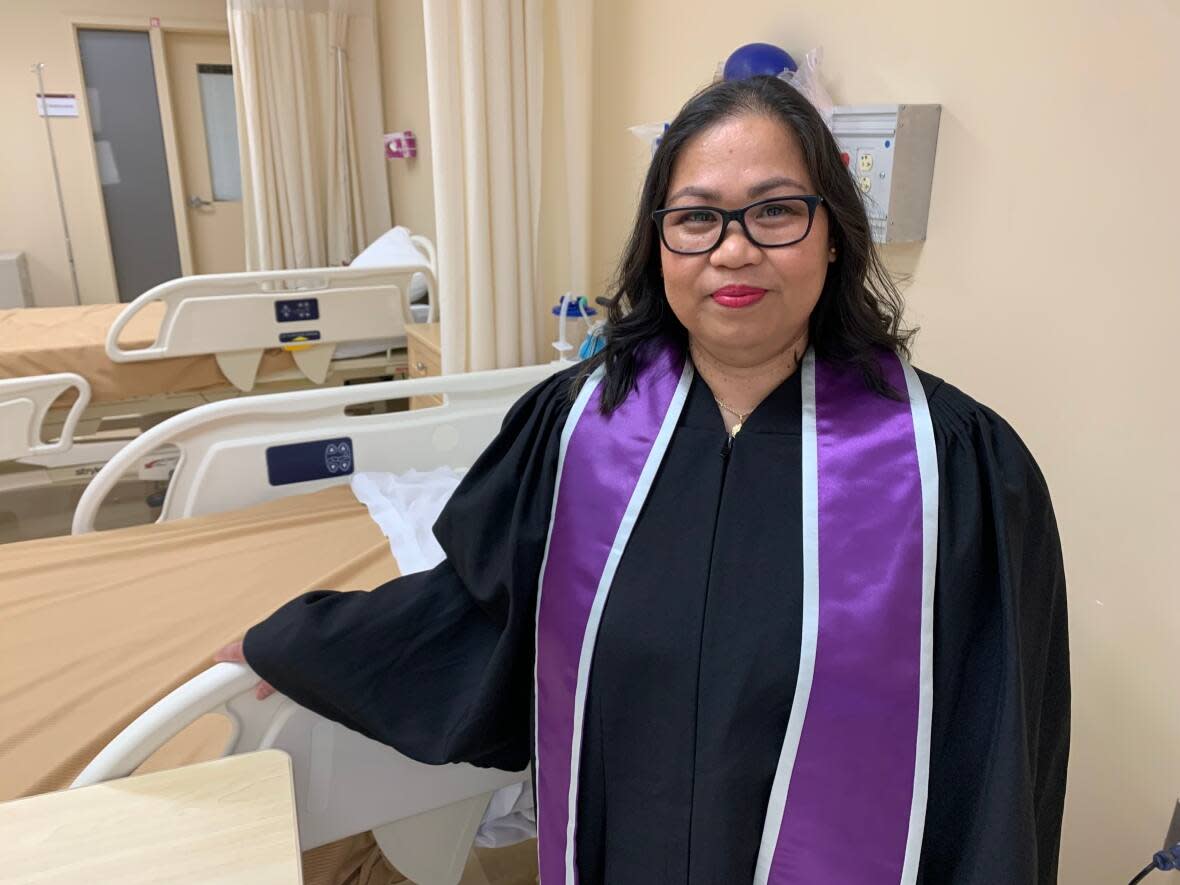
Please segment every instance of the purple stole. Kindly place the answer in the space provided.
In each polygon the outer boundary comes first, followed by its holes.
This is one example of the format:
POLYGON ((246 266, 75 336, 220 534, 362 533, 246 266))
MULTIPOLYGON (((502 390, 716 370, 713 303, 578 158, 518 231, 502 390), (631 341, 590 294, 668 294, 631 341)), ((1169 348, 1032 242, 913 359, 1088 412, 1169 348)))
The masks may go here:
MULTIPOLYGON (((924 392, 912 367, 890 353, 880 355, 885 379, 897 390, 908 392, 908 401, 889 400, 866 389, 858 371, 819 362, 809 350, 800 369, 803 395, 803 453, 802 458, 804 593, 800 667, 791 711, 769 800, 754 885, 913 883, 916 879, 926 811, 933 671, 933 605, 938 516, 938 475, 933 433, 924 392)), ((572 408, 561 438, 557 486, 537 605, 536 668, 536 789, 541 885, 576 885, 577 790, 587 689, 597 631, 613 577, 688 395, 694 369, 681 351, 666 347, 655 351, 639 375, 637 390, 608 418, 599 412, 601 369, 588 380, 572 408)))

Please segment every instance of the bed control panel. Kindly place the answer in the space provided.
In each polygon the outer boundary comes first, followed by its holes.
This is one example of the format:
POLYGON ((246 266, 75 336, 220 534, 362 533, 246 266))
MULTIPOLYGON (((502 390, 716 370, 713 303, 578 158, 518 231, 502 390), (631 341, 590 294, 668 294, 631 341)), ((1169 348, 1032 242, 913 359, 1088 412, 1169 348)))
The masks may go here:
POLYGON ((313 298, 277 300, 274 304, 276 321, 280 323, 297 322, 306 322, 319 319, 318 298, 313 298))
POLYGON ((354 470, 353 443, 350 438, 345 437, 270 447, 265 450, 269 483, 274 486, 340 477, 352 474, 354 470))

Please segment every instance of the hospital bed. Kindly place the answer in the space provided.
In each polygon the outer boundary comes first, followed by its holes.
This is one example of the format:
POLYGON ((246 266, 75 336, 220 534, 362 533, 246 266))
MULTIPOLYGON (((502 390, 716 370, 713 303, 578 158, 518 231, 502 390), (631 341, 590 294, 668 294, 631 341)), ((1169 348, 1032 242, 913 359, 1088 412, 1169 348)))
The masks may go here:
MULTIPOLYGON (((405 325, 436 319, 435 286, 438 265, 431 241, 397 227, 374 242, 348 267, 195 276, 164 282, 126 305, 0 310, 0 493, 87 480, 126 440, 172 413, 247 393, 350 384, 403 376, 406 372, 405 325)), ((145 481, 166 478, 168 463, 161 462, 145 481)))
MULTIPOLYGON (((229 641, 290 597, 316 588, 368 589, 398 574, 387 539, 345 485, 354 471, 401 472, 444 465, 467 467, 492 438, 511 402, 554 370, 547 366, 227 400, 182 413, 148 430, 119 451, 90 483, 74 517, 75 536, 9 544, 0 560, 0 694, 0 799, 66 787, 101 749, 156 701, 208 667, 211 650, 229 641), (173 447, 178 461, 157 524, 103 532, 91 531, 120 473, 162 446, 173 447), (367 401, 443 394, 441 407, 404 412, 356 414, 367 401)), ((217 754, 223 741, 198 729, 165 748, 149 764, 168 766, 217 754)), ((482 791, 459 799, 471 814, 488 783, 475 784, 482 791)), ((458 835, 452 810, 443 815, 458 835)))

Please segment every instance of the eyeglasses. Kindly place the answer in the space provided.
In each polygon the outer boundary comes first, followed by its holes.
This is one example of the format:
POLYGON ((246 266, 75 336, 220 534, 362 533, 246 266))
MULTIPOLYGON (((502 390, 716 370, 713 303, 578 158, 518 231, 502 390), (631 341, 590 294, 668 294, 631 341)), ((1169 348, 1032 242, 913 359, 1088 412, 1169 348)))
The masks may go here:
POLYGON ((750 242, 762 248, 776 248, 792 245, 806 238, 812 227, 817 207, 824 202, 824 198, 815 194, 764 199, 732 211, 710 206, 692 206, 668 208, 655 211, 652 216, 665 246, 676 254, 693 255, 711 252, 721 244, 731 221, 737 221, 750 242))

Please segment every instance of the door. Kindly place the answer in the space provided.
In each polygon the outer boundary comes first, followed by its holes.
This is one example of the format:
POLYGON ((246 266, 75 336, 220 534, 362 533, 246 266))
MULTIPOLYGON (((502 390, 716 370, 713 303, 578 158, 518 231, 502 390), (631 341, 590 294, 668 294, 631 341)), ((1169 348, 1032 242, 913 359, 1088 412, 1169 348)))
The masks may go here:
POLYGON ((105 213, 120 300, 126 303, 156 285, 182 274, 161 119, 149 37, 146 32, 102 29, 78 29, 77 36, 105 213))
POLYGON ((164 31, 164 44, 193 261, 193 273, 201 274, 233 272, 246 270, 238 141, 228 35, 164 31))

